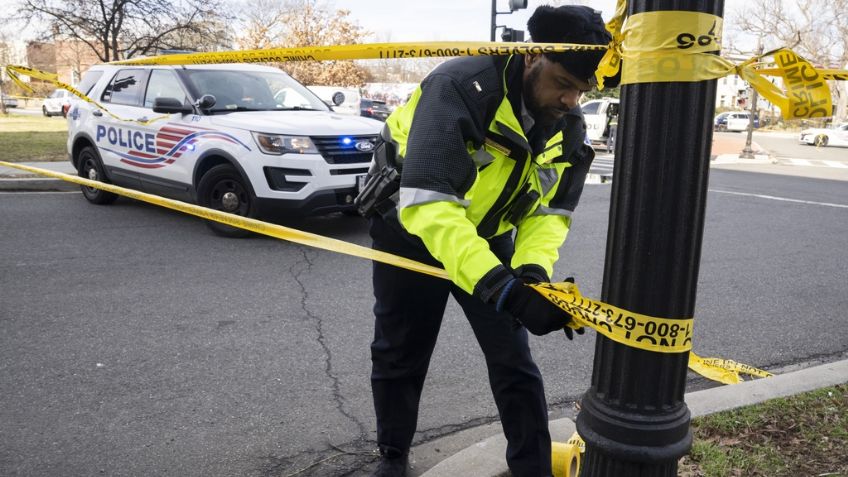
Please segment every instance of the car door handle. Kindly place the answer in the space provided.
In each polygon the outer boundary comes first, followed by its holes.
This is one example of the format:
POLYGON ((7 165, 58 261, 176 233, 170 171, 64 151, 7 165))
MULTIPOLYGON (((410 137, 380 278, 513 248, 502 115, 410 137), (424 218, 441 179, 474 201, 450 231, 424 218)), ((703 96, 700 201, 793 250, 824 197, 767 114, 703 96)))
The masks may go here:
POLYGON ((142 117, 137 119, 136 121, 141 122, 147 122, 148 120, 149 119, 145 116, 142 117))
POLYGON ((103 116, 103 113, 99 110, 94 110, 92 113, 94 116, 99 117, 103 116))

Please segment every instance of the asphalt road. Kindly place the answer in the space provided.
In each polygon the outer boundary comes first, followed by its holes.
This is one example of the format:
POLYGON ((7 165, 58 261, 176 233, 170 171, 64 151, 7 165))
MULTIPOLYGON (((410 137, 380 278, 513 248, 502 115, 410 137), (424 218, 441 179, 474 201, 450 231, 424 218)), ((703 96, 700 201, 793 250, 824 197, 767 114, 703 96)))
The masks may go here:
MULTIPOLYGON (((374 427, 369 385, 371 324, 370 264, 363 260, 265 238, 230 240, 213 236, 198 219, 123 199, 111 206, 95 207, 76 194, 0 194, 2 252, 0 256, 0 475, 359 476, 373 463, 374 427)), ((696 309, 695 351, 704 356, 721 356, 767 369, 839 359, 848 351, 848 328, 843 325, 847 306, 848 188, 841 182, 721 170, 712 170, 696 309)), ((496 420, 481 353, 456 304, 450 303, 424 393, 416 443, 496 420)), ((586 296, 600 297, 610 191, 609 185, 587 185, 553 279, 574 275, 586 296)), ((592 332, 570 343, 558 334, 530 340, 543 374, 553 417, 571 414, 573 403, 590 383, 594 337, 592 332)), ((335 215, 286 224, 367 246, 369 241, 363 220, 335 215)), ((690 375, 689 390, 713 385, 690 375)))
MULTIPOLYGON (((753 135, 753 140, 759 144, 768 151, 771 156, 776 159, 801 159, 817 161, 835 161, 848 163, 848 147, 826 146, 828 147, 816 147, 804 144, 798 142, 798 133, 755 133, 753 135)), ((739 133, 715 133, 718 134, 741 134, 739 133)), ((745 133, 741 133, 744 137, 745 133)))

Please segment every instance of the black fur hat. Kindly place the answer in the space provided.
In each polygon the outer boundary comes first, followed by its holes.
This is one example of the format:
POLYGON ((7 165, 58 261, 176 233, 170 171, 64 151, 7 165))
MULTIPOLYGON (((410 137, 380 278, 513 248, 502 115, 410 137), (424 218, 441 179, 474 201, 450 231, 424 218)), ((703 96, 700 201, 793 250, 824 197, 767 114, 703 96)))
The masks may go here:
MULTIPOLYGON (((549 43, 593 44, 606 45, 611 41, 612 37, 605 27, 604 22, 599 12, 587 6, 570 5, 555 7, 544 5, 536 9, 527 24, 528 30, 534 42, 549 43)), ((570 73, 582 80, 595 84, 594 74, 605 51, 573 51, 545 55, 548 59, 559 63, 570 73)), ((620 73, 615 78, 605 78, 604 87, 616 87, 620 80, 620 73)))

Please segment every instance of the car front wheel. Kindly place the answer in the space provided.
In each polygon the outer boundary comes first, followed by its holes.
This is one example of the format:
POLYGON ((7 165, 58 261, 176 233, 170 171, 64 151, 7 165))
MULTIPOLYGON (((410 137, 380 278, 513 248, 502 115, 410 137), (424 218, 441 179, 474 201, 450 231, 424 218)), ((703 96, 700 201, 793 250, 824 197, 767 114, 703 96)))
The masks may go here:
POLYGON ((815 137, 814 144, 817 147, 822 147, 827 146, 828 142, 828 136, 822 134, 815 137))
POLYGON ((45 105, 44 107, 43 105, 42 110, 43 114, 45 117, 49 117, 50 115, 45 105))
MULTIPOLYGON (((108 183, 98 156, 94 148, 89 146, 82 149, 79 154, 78 161, 79 166, 78 171, 78 175, 83 178, 108 183)), ((113 203, 118 197, 116 194, 99 189, 81 185, 81 190, 85 198, 91 203, 99 205, 105 205, 113 203)))
MULTIPOLYGON (((255 217, 257 208, 255 199, 249 189, 245 180, 234 166, 230 164, 222 164, 214 167, 204 174, 198 185, 197 192, 197 200, 200 205, 212 209, 234 214, 245 217, 255 217)), ((250 236, 250 231, 230 226, 210 220, 206 223, 214 233, 225 237, 238 238, 250 236)))

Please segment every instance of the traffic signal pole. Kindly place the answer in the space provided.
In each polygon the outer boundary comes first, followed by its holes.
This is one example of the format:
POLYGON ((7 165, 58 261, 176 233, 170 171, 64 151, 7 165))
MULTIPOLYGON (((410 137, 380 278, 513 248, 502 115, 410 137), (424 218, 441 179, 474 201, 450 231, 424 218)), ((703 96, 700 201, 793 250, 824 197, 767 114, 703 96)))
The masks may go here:
MULTIPOLYGON (((621 106, 615 149, 615 177, 613 182, 602 296, 602 301, 638 313, 659 317, 683 319, 693 318, 704 222, 716 87, 714 81, 628 84, 622 87, 621 106)), ((684 399, 689 354, 649 352, 623 345, 597 334, 591 388, 584 394, 576 428, 587 444, 581 477, 676 477, 678 460, 691 448, 690 414, 684 399)), ((724 0, 630 0, 629 14, 653 11, 687 10, 723 16, 724 0)))

